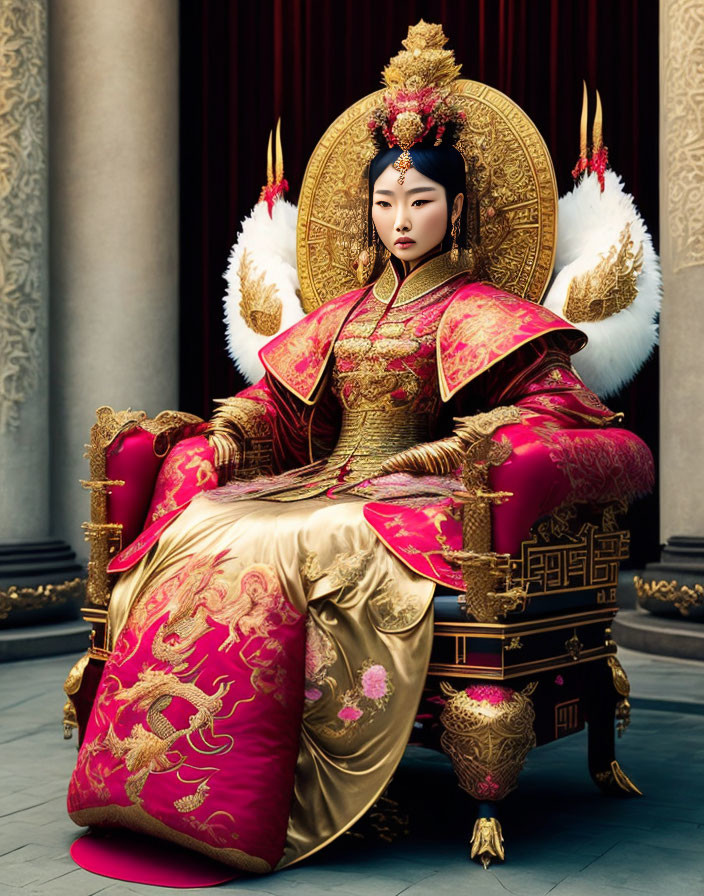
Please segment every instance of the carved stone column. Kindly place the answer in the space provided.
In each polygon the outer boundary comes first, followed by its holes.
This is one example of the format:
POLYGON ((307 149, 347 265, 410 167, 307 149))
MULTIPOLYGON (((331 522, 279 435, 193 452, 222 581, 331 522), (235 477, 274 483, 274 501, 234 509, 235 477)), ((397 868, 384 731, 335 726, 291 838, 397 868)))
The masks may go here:
POLYGON ((178 406, 178 4, 175 0, 63 0, 51 5, 50 54, 51 61, 52 367, 52 517, 55 528, 86 556, 81 523, 88 518, 88 495, 77 482, 89 478, 84 452, 98 406, 143 409, 151 414, 178 406))
POLYGON ((40 538, 48 534, 49 517, 48 412, 48 241, 47 148, 47 81, 46 58, 47 26, 46 0, 0 0, 0 210, 0 450, 2 481, 0 492, 0 539, 40 538))
POLYGON ((704 614, 704 420, 703 405, 704 385, 704 152, 704 0, 660 0, 660 77, 661 81, 660 138, 661 257, 664 286, 664 296, 661 323, 661 461, 660 474, 661 536, 666 545, 659 563, 650 564, 638 586, 640 604, 653 612, 693 617, 704 614))
POLYGON ((69 546, 50 536, 49 423, 47 110, 47 0, 0 0, 0 603, 0 628, 50 617, 53 612, 75 614, 82 592, 81 568, 69 546))

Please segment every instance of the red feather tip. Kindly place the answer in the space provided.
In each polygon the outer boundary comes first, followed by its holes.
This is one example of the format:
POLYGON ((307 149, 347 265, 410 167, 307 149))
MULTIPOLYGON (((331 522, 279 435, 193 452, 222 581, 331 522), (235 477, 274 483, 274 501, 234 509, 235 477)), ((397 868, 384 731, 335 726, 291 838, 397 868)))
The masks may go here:
POLYGON ((577 180, 588 167, 589 165, 588 160, 584 157, 580 157, 577 162, 575 168, 571 171, 573 179, 577 180))
POLYGON ((589 164, 589 170, 597 175, 599 181, 601 193, 605 187, 605 172, 608 166, 608 150, 606 146, 602 146, 599 150, 593 152, 589 164))
POLYGON ((282 179, 271 184, 266 185, 262 187, 259 198, 259 202, 266 201, 269 215, 272 218, 273 208, 274 204, 279 197, 289 190, 289 186, 286 179, 282 179))

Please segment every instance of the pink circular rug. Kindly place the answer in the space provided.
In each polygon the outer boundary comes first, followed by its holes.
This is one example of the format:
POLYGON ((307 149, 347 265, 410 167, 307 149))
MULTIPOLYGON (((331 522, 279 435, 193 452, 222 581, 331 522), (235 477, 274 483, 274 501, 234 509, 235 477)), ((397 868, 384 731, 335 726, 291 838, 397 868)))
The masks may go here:
POLYGON ((242 876, 232 868, 197 853, 157 839, 123 830, 88 831, 72 843, 70 853, 75 862, 87 871, 107 877, 125 881, 174 888, 192 888, 214 886, 242 876))

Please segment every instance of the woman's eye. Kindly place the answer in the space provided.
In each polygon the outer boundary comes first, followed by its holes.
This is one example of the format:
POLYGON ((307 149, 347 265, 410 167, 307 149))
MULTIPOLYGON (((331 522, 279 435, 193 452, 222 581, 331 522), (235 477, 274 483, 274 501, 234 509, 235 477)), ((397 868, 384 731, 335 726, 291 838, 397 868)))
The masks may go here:
POLYGON ((418 199, 413 202, 413 206, 421 207, 429 202, 430 202, 430 200, 424 199, 418 199))
POLYGON ((381 208, 385 208, 390 207, 390 203, 384 200, 378 200, 375 204, 381 208))

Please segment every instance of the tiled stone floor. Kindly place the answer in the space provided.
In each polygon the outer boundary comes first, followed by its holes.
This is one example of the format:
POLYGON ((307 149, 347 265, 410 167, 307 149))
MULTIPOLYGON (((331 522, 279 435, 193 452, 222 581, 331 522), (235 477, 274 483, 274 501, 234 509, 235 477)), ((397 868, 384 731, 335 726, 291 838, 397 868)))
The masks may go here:
MULTIPOLYGON (((517 896, 661 896, 702 896, 704 892, 704 664, 670 661, 621 650, 620 655, 633 683, 633 723, 618 747, 621 764, 646 794, 642 800, 611 800, 597 793, 586 772, 586 736, 579 734, 536 750, 522 774, 520 788, 505 802, 503 820, 508 862, 485 871, 468 860, 467 840, 473 821, 470 807, 456 787, 452 770, 443 755, 410 748, 396 778, 397 796, 411 816, 411 834, 391 845, 345 837, 302 866, 268 877, 234 881, 222 889, 278 896, 476 896, 511 893, 517 896)), ((75 868, 67 851, 79 831, 65 814, 65 788, 75 757, 75 741, 63 741, 61 732, 62 682, 72 656, 0 664, 0 896, 165 894, 163 889, 113 881, 75 868)))

